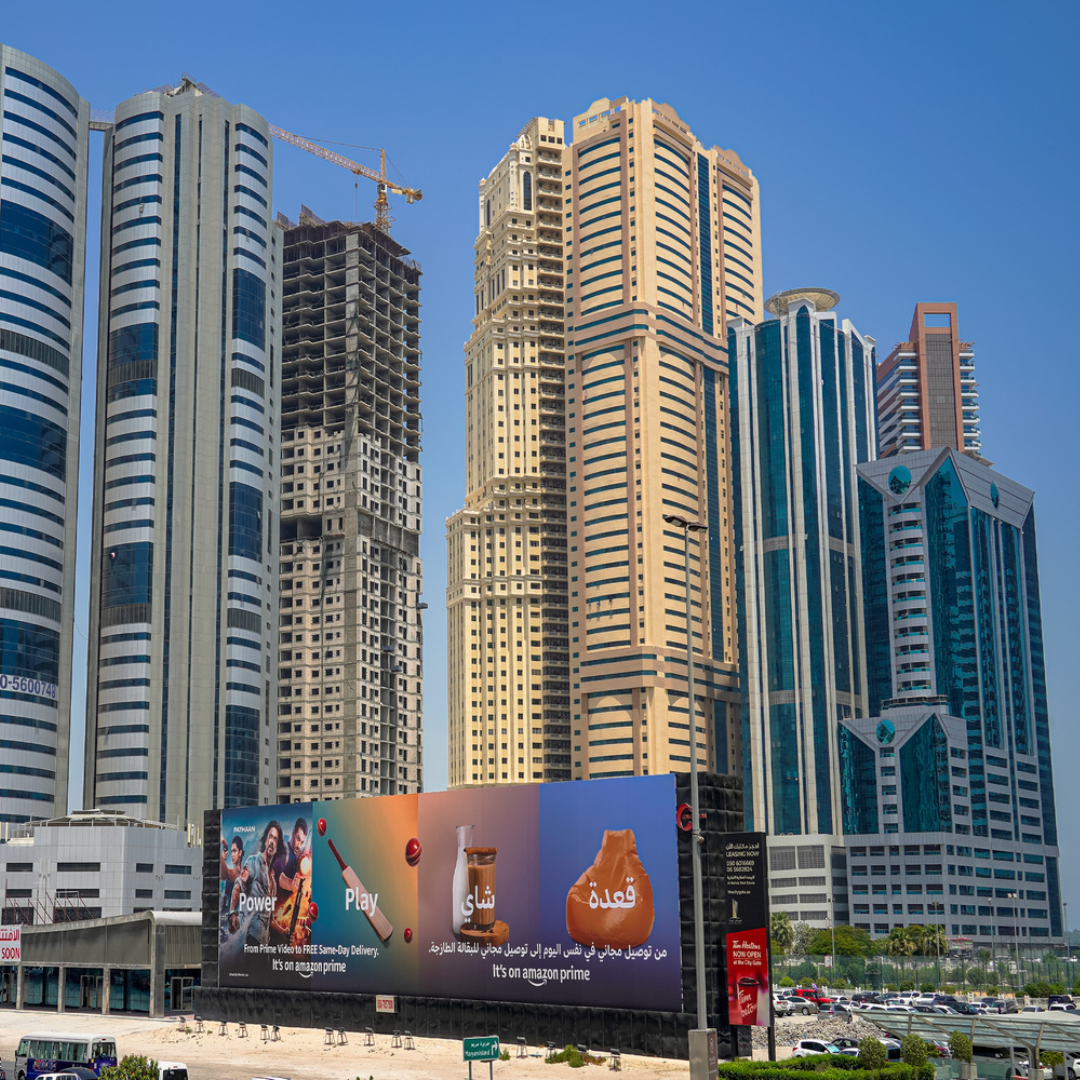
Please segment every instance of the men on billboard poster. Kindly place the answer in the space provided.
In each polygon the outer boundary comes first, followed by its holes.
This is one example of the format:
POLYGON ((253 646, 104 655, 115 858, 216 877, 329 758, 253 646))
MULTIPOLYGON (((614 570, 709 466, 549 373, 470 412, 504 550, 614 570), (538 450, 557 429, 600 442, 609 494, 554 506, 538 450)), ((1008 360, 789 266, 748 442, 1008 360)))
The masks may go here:
POLYGON ((222 818, 222 879, 237 901, 222 902, 223 926, 219 953, 221 984, 271 988, 305 986, 320 990, 478 998, 677 1010, 682 1008, 676 831, 673 825, 674 777, 658 776, 320 802, 292 806, 298 816, 287 837, 268 807, 224 811, 222 818))
POLYGON ((729 1022, 734 1025, 767 1026, 772 1025, 769 949, 769 915, 766 870, 766 839, 763 833, 724 834, 723 843, 726 877, 728 931, 725 936, 729 1022))

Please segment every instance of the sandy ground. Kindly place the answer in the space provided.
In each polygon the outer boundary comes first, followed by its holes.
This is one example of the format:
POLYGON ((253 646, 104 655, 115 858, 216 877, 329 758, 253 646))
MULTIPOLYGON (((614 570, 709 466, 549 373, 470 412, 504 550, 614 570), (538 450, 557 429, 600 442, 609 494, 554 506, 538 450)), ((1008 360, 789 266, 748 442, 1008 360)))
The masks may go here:
MULTIPOLYGON (((377 1035, 375 1047, 363 1047, 363 1034, 349 1032, 347 1046, 325 1047, 322 1029, 282 1028, 280 1042, 262 1042, 258 1026, 251 1028, 248 1038, 238 1038, 236 1025, 229 1025, 226 1037, 217 1035, 218 1024, 208 1024, 202 1035, 185 1032, 182 1020, 159 1021, 115 1016, 106 1018, 90 1013, 66 1013, 62 1018, 53 1011, 0 1010, 0 1053, 9 1080, 14 1080, 13 1059, 19 1036, 30 1031, 98 1032, 115 1036, 120 1054, 141 1053, 160 1061, 175 1061, 187 1064, 191 1080, 249 1080, 261 1076, 311 1080, 466 1080, 469 1066, 463 1062, 460 1041, 417 1039, 415 1050, 391 1049, 389 1036, 377 1035)), ((498 1080, 578 1078, 584 1074, 565 1065, 546 1065, 538 1048, 532 1047, 528 1058, 518 1060, 516 1047, 509 1048, 514 1057, 508 1062, 495 1061, 492 1075, 498 1080)), ((623 1074, 653 1080, 689 1077, 688 1063, 627 1055, 623 1059, 623 1074)), ((485 1080, 488 1074, 487 1064, 473 1064, 474 1080, 485 1080)), ((606 1061, 602 1067, 591 1067, 584 1076, 610 1076, 606 1061)))

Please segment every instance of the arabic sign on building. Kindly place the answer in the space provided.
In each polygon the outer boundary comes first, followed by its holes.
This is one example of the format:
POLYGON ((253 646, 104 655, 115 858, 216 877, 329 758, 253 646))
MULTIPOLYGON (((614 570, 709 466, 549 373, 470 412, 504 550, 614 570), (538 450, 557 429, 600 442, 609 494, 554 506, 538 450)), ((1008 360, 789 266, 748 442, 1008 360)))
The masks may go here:
POLYGON ((19 963, 21 959, 21 926, 0 926, 0 963, 19 963))
POLYGON ((766 1026, 771 1025, 771 1000, 769 972, 769 916, 766 871, 766 839, 763 833, 724 834, 723 840, 726 880, 728 931, 725 936, 727 968, 729 1023, 737 1025, 766 1026))
POLYGON ((681 1009, 680 951, 674 777, 662 776, 471 790, 228 810, 222 814, 219 953, 221 985, 270 988, 294 988, 675 1010, 681 1009))

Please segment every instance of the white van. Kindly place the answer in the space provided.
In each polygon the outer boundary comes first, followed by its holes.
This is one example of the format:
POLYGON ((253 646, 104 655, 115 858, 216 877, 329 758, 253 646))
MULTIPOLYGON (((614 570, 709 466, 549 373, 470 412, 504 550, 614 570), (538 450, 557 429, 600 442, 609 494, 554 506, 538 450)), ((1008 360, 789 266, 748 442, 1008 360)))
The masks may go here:
POLYGON ((174 1062, 158 1062, 159 1074, 159 1080, 189 1080, 188 1070, 185 1064, 174 1062))

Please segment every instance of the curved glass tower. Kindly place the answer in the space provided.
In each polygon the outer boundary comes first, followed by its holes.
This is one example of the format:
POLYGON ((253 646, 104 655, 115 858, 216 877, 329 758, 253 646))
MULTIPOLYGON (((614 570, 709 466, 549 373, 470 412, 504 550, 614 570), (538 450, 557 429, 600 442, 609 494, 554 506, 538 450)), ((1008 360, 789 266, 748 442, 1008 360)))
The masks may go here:
POLYGON ((168 820, 199 820, 205 808, 266 802, 271 797, 269 755, 271 695, 276 685, 276 648, 272 648, 277 605, 275 524, 278 414, 274 391, 280 312, 276 302, 278 230, 271 222, 271 149, 268 123, 246 106, 230 104, 186 79, 175 88, 136 95, 121 104, 105 137, 89 670, 93 684, 88 690, 85 803, 168 820))
POLYGON ((89 115, 89 106, 59 73, 22 52, 0 45, 0 158, 0 580, 0 822, 22 821, 66 812, 72 633, 73 623, 89 115))

